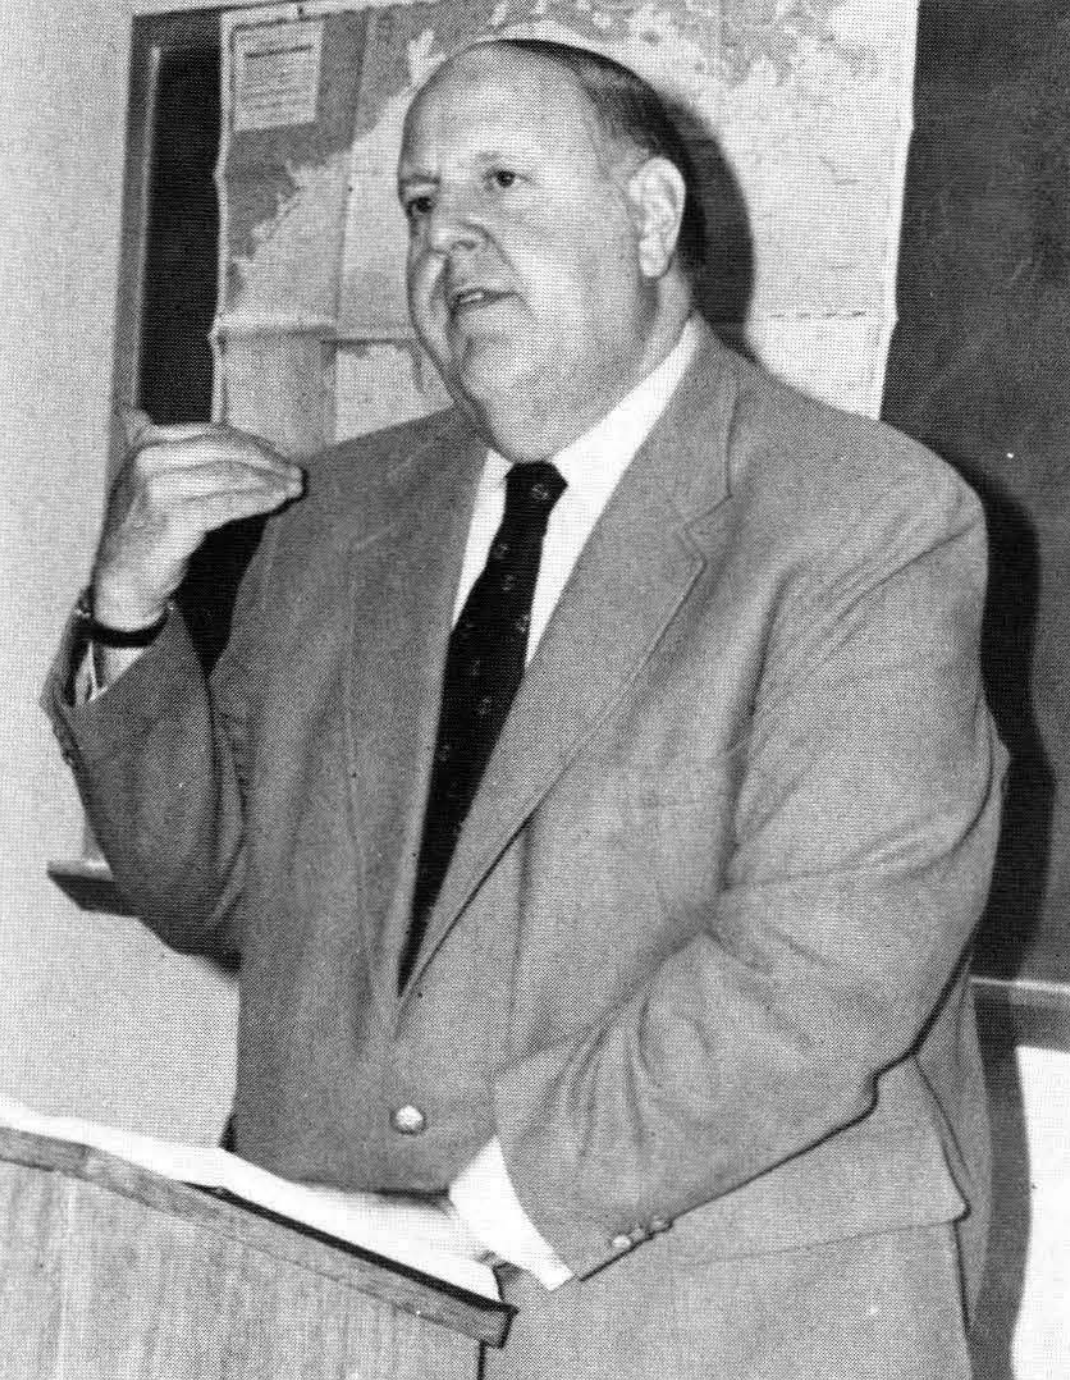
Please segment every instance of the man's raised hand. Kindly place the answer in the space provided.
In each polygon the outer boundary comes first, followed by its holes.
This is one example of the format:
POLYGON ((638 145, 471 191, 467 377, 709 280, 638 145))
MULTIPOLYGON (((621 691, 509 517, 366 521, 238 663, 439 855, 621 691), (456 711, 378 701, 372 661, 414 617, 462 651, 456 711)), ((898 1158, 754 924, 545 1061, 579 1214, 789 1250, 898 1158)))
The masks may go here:
POLYGON ((184 576, 191 558, 208 533, 232 521, 271 512, 302 494, 303 473, 258 437, 224 426, 202 423, 155 426, 143 412, 124 415, 130 449, 111 492, 93 572, 93 610, 98 622, 123 631, 146 627, 159 619, 184 576))

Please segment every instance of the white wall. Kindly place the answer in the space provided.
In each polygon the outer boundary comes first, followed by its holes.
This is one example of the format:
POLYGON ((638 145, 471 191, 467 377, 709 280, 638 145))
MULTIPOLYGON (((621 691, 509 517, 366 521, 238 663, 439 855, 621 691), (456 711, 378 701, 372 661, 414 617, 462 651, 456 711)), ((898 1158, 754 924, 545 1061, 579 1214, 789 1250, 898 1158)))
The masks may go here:
POLYGON ((66 1110, 207 1141, 216 1136, 229 1094, 233 1016, 230 996, 206 969, 172 956, 132 922, 81 914, 44 876, 48 859, 78 856, 81 826, 80 808, 35 698, 67 606, 86 577, 103 498, 117 269, 129 20, 121 5, 100 0, 67 0, 56 6, 5 0, 0 65, 0 177, 5 203, 0 222, 0 477, 0 765, 0 1090, 47 1110, 66 1110))
POLYGON ((1015 1023, 1008 1010, 985 1005, 981 1008, 987 1058, 995 1159, 993 1219, 990 1235, 989 1268, 977 1321, 977 1380, 1065 1380, 1070 1374, 1070 1057, 1066 1052, 1018 1044, 1014 1036, 1015 1023))
POLYGON ((1031 1218, 1028 1264, 1014 1343, 1015 1374, 1022 1380, 1053 1380, 1070 1375, 1070 1133, 1070 1054, 1043 1049, 1021 1048, 1017 1058, 1028 1138, 1031 1218))

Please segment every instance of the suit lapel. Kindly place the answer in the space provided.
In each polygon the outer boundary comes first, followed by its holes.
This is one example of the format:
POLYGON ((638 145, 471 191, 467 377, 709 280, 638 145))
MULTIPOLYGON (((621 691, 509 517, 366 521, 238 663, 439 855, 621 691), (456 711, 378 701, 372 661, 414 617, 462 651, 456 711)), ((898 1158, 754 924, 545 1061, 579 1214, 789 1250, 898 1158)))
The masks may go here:
POLYGON ((735 394, 732 371, 709 332, 695 362, 660 422, 629 468, 585 548, 531 662, 470 811, 434 908, 413 976, 417 977, 499 856, 599 724, 611 712, 646 663, 706 563, 702 547, 691 535, 689 523, 719 505, 727 495, 727 440, 735 394))
POLYGON ((366 902, 358 908, 366 926, 366 940, 376 975, 375 988, 390 1007, 395 1003, 398 950, 408 927, 414 872, 438 717, 442 675, 454 600, 476 486, 486 449, 469 435, 438 434, 400 473, 386 500, 387 524, 358 544, 351 557, 353 581, 347 717, 353 827, 361 857, 366 902))

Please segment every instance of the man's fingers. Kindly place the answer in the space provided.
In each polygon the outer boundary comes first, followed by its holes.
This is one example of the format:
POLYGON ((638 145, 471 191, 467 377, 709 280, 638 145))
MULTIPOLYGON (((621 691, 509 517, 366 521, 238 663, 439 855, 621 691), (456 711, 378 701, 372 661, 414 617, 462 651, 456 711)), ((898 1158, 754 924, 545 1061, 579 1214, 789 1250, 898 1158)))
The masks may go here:
POLYGON ((150 504, 163 509, 171 504, 218 494, 247 492, 262 489, 267 493, 278 494, 280 498, 295 497, 301 492, 303 477, 300 470, 289 466, 282 471, 253 466, 237 460, 221 460, 188 467, 162 469, 146 478, 145 488, 150 504))
POLYGON ((136 452, 157 444, 182 443, 194 440, 218 436, 221 430, 213 424, 204 422, 157 425, 142 410, 126 409, 123 414, 123 423, 129 451, 136 452))
POLYGON ((265 445, 240 433, 201 432, 185 437, 157 437, 155 428, 143 441, 131 462, 136 474, 145 475, 215 464, 236 465, 289 478, 300 478, 301 469, 265 445))
POLYGON ((272 512, 302 493, 304 473, 255 436, 201 423, 156 428, 143 416, 128 419, 136 445, 114 487, 95 566, 94 587, 117 627, 136 625, 164 603, 181 581, 189 560, 207 533, 231 522, 272 512))
POLYGON ((138 423, 137 437, 140 444, 177 443, 203 439, 239 449, 246 447, 284 459, 267 440, 252 433, 220 423, 200 422, 154 424, 145 413, 138 410, 129 410, 138 423))
POLYGON ((119 405, 115 410, 118 419, 123 427, 127 450, 134 450, 142 443, 142 438, 145 434, 153 429, 153 423, 148 414, 142 410, 131 406, 119 405))
POLYGON ((241 491, 218 492, 189 500, 187 510, 195 519, 197 527, 204 532, 212 531, 230 522, 271 512, 294 496, 288 491, 271 490, 262 487, 241 491))

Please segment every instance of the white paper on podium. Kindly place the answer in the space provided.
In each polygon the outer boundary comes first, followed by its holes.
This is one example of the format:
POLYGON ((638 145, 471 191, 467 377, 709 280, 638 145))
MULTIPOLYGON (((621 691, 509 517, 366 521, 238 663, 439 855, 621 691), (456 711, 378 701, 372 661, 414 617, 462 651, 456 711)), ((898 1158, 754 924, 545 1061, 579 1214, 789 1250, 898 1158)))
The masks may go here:
POLYGON ((442 1217, 442 1242, 433 1239, 437 1224, 435 1214, 425 1206, 372 1193, 355 1192, 287 1181, 219 1148, 170 1142, 100 1123, 42 1114, 0 1093, 0 1124, 14 1130, 94 1148, 163 1177, 196 1186, 222 1189, 250 1203, 481 1296, 497 1300, 501 1298, 492 1269, 448 1248, 449 1220, 442 1217))

